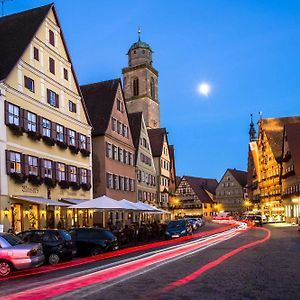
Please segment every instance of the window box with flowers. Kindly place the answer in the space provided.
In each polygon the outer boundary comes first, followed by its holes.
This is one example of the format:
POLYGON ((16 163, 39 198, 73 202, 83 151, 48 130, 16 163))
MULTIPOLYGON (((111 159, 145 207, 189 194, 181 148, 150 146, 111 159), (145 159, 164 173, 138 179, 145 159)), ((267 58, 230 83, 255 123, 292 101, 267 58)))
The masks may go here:
POLYGON ((90 190, 92 186, 91 185, 90 183, 82 183, 81 186, 82 189, 86 191, 90 190))
POLYGON ((33 185, 38 186, 42 184, 43 183, 43 179, 39 176, 38 175, 34 175, 30 174, 29 176, 28 174, 28 181, 33 185))
POLYGON ((61 188, 64 189, 68 189, 70 187, 70 183, 66 180, 63 180, 58 183, 61 188))
POLYGON ((67 145, 65 142, 57 140, 56 142, 57 146, 61 148, 62 149, 67 149, 68 146, 67 145))
POLYGON ((35 140, 33 141, 40 140, 41 138, 41 136, 38 132, 34 131, 27 131, 27 134, 30 139, 35 140))
POLYGON ((79 152, 79 148, 75 146, 71 145, 69 147, 70 151, 74 154, 78 154, 79 152))
POLYGON ((79 190, 80 188, 80 184, 77 182, 70 182, 70 185, 73 190, 79 190))
POLYGON ((45 177, 44 180, 45 185, 49 188, 54 188, 56 185, 56 181, 54 179, 47 177, 45 177))
POLYGON ((55 142, 53 138, 47 136, 43 136, 42 138, 45 143, 49 146, 54 146, 55 142))
POLYGON ((24 183, 26 181, 27 177, 25 174, 16 172, 11 173, 10 175, 14 180, 17 183, 24 183))
POLYGON ((19 136, 23 135, 23 128, 21 126, 14 124, 8 124, 7 126, 9 127, 14 135, 19 136))

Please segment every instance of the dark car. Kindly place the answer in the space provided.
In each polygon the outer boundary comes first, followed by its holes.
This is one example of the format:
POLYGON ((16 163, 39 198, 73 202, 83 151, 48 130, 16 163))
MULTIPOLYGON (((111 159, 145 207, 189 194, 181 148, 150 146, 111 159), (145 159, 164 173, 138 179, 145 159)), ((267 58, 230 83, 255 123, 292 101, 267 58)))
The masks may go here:
POLYGON ((174 220, 169 222, 167 226, 165 234, 165 238, 168 239, 176 238, 189 235, 192 234, 193 229, 189 221, 185 219, 181 219, 183 220, 174 220))
POLYGON ((98 228, 74 228, 69 231, 76 244, 78 256, 82 256, 91 255, 96 255, 108 251, 115 250, 119 248, 118 241, 115 235, 114 235, 109 231, 104 229, 98 228))
POLYGON ((42 245, 44 254, 46 259, 44 260, 50 264, 55 264, 61 261, 71 259, 75 256, 76 252, 76 247, 74 242, 70 234, 65 230, 45 229, 47 230, 31 230, 22 232, 17 235, 26 243, 41 243, 42 245))

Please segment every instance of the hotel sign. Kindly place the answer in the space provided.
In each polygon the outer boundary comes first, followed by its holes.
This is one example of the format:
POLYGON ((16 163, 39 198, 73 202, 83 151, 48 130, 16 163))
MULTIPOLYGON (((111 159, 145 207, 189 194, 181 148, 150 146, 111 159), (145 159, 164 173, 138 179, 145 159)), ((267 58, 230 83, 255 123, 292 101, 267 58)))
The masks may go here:
POLYGON ((33 187, 26 185, 22 185, 22 192, 27 193, 29 193, 38 194, 39 190, 38 187, 33 187))

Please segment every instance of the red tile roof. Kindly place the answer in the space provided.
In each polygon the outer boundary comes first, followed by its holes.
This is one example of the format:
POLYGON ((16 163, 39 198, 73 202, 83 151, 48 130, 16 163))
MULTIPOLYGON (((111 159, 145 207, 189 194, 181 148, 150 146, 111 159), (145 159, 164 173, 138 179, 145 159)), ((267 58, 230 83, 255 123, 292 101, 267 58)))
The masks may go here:
POLYGON ((247 172, 239 170, 233 169, 228 169, 228 170, 232 175, 238 182, 241 186, 241 187, 245 187, 247 183, 247 172))
POLYGON ((204 178, 188 176, 183 176, 186 180, 197 196, 201 202, 206 203, 214 203, 214 202, 211 198, 208 193, 215 194, 216 188, 218 184, 218 182, 216 179, 204 178))
POLYGON ((92 123, 93 129, 92 135, 95 136, 100 135, 104 135, 106 131, 111 117, 112 111, 113 106, 119 85, 121 85, 120 78, 111 80, 100 82, 92 84, 84 85, 80 87, 83 95, 90 118, 92 123))
POLYGON ((159 157, 163 154, 162 153, 163 146, 164 138, 165 135, 167 140, 167 133, 165 128, 157 128, 155 129, 148 129, 148 133, 150 141, 152 153, 153 157, 159 157))

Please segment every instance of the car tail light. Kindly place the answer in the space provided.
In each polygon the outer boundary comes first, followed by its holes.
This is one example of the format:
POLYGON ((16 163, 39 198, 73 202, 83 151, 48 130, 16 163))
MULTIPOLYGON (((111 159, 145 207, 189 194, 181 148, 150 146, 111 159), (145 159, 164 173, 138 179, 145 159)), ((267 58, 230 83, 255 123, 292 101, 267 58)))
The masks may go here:
POLYGON ((27 256, 32 257, 32 256, 36 256, 38 254, 38 250, 37 249, 34 249, 30 250, 27 254, 27 256))

